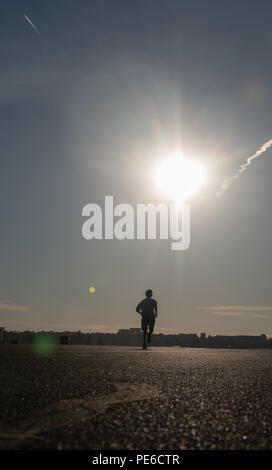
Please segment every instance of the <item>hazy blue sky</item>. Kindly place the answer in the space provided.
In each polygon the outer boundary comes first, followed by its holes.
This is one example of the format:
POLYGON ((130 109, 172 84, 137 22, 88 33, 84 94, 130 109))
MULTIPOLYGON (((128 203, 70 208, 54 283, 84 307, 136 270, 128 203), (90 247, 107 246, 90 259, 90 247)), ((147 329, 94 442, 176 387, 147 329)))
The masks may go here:
POLYGON ((159 303, 158 331, 206 332, 213 334, 272 334, 271 249, 272 221, 271 195, 272 154, 270 150, 254 162, 220 199, 215 194, 223 178, 229 176, 272 135, 271 26, 272 4, 268 1, 99 0, 1 1, 0 81, 1 137, 0 208, 1 225, 0 326, 22 329, 73 329, 109 331, 140 325, 135 307, 147 288, 152 288, 159 303), (90 202, 102 204, 105 194, 112 194, 116 203, 148 203, 169 202, 154 186, 152 173, 164 154, 178 149, 185 155, 202 161, 207 170, 207 185, 191 202, 191 246, 184 252, 171 252, 169 241, 152 241, 84 240, 81 234, 83 206, 90 202), (25 21, 24 14, 37 26, 39 34, 25 21), (87 292, 90 285, 97 287, 95 295, 87 292))

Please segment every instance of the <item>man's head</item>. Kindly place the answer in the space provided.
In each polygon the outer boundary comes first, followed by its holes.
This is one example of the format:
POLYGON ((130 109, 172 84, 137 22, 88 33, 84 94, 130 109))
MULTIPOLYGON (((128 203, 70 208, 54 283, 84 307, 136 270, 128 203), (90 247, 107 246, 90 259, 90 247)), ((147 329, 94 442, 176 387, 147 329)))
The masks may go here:
POLYGON ((149 290, 146 290, 145 294, 147 298, 151 298, 153 294, 152 290, 151 289, 147 289, 149 290))

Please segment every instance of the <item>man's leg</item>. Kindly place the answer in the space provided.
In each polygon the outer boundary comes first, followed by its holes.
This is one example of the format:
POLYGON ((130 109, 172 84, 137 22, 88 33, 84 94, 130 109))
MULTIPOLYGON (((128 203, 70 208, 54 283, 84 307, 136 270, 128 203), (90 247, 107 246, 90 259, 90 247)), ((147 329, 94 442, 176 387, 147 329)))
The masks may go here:
POLYGON ((149 320, 149 331, 147 335, 147 342, 150 343, 151 341, 151 336, 153 332, 155 323, 155 317, 149 320))
POLYGON ((143 349, 146 349, 147 347, 147 327, 143 329, 143 349))
POLYGON ((143 332, 143 349, 146 349, 147 347, 147 330, 148 324, 145 317, 143 316, 142 315, 141 328, 143 332))

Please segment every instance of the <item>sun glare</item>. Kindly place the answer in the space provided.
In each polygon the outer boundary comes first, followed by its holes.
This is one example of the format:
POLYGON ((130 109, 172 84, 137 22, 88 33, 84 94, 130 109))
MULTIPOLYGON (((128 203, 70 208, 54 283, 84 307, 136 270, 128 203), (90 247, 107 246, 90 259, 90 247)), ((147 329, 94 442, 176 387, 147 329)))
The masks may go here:
POLYGON ((179 156, 174 156, 161 163, 158 169, 156 177, 158 186, 161 191, 177 203, 183 203, 200 189, 204 182, 204 169, 200 164, 191 160, 185 159, 179 156))

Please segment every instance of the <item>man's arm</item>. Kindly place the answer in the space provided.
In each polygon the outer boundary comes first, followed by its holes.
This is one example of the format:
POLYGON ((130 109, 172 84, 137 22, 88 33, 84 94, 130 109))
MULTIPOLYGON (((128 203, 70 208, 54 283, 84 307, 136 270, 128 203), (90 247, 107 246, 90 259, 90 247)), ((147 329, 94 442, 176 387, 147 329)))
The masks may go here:
POLYGON ((154 308, 155 314, 156 318, 157 317, 158 311, 158 306, 156 300, 155 302, 154 308))
POLYGON ((142 300, 137 306, 136 308, 136 312, 140 314, 141 314, 141 312, 142 300))

